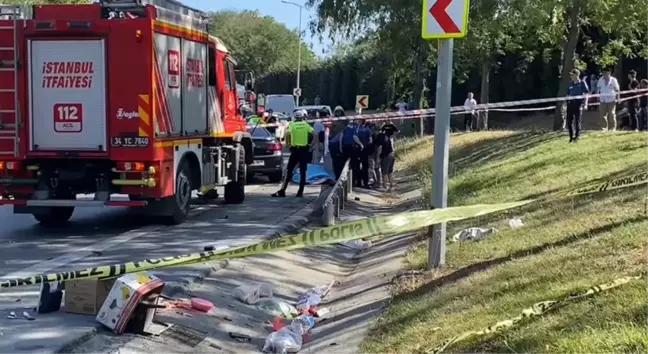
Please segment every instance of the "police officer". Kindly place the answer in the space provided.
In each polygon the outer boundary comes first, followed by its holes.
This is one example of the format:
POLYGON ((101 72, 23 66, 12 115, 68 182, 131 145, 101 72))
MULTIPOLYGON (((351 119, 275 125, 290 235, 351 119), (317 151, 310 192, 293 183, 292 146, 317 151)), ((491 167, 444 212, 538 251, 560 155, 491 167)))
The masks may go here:
POLYGON ((580 136, 582 121, 582 113, 583 109, 587 110, 587 96, 590 92, 586 82, 580 79, 580 72, 577 68, 570 71, 570 80, 568 88, 568 97, 581 96, 585 96, 584 98, 570 99, 567 103, 567 113, 566 122, 570 136, 569 143, 574 143, 578 142, 580 136))
POLYGON ((302 197, 306 181, 307 167, 310 159, 309 148, 309 139, 314 135, 314 129, 304 120, 307 115, 303 110, 297 110, 294 114, 295 121, 288 126, 286 138, 286 143, 290 148, 291 151, 287 167, 285 179, 280 190, 273 194, 272 197, 286 197, 285 191, 293 176, 293 172, 296 166, 299 165, 300 173, 300 183, 296 197, 302 197))

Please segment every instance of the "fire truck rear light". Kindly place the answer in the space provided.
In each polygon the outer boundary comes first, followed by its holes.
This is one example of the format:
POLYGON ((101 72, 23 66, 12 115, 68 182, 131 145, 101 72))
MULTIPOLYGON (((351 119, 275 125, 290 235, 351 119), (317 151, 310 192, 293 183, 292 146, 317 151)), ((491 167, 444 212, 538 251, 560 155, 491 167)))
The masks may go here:
POLYGON ((0 161, 0 170, 19 170, 21 166, 20 167, 20 162, 16 161, 0 161))
POLYGON ((144 163, 138 162, 118 162, 117 165, 117 169, 121 171, 144 171, 146 170, 145 165, 144 163))

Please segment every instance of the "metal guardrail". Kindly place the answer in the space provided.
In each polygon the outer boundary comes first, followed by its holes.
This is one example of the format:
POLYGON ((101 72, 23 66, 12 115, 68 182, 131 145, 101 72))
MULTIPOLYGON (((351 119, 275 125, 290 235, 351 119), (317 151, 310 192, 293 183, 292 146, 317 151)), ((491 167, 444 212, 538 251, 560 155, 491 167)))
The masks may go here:
POLYGON ((331 226, 335 224, 335 218, 340 216, 340 211, 344 209, 350 192, 352 192, 353 182, 352 170, 349 168, 350 160, 347 160, 344 166, 339 178, 333 186, 327 185, 322 185, 320 193, 320 197, 326 196, 321 206, 322 213, 321 220, 323 225, 327 226, 331 226))

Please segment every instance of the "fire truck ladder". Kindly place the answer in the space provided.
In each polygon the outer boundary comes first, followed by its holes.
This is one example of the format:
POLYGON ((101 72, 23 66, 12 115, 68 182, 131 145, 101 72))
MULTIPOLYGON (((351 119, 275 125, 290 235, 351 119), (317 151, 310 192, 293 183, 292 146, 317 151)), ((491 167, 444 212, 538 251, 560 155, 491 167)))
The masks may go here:
POLYGON ((14 141, 14 151, 0 151, 0 155, 13 155, 17 157, 19 152, 19 129, 22 121, 21 116, 18 92, 18 72, 19 68, 18 45, 18 33, 17 29, 19 20, 23 19, 22 24, 27 25, 24 21, 26 16, 21 6, 17 5, 0 5, 0 20, 12 20, 12 26, 0 25, 0 33, 10 31, 13 38, 13 45, 8 47, 0 47, 0 52, 8 52, 12 54, 14 60, 0 60, 0 71, 8 71, 13 73, 13 81, 12 88, 6 88, 0 89, 0 94, 9 93, 13 93, 13 104, 8 107, 0 107, 0 140, 8 140, 10 139, 14 141), (3 118, 7 115, 12 115, 15 117, 12 123, 7 120, 3 118))

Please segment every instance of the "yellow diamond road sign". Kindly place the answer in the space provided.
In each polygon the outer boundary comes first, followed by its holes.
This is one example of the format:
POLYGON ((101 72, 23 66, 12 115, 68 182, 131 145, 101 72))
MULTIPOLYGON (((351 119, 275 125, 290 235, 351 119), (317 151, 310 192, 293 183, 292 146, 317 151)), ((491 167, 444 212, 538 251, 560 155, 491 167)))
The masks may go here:
POLYGON ((422 37, 425 39, 437 39, 460 38, 465 37, 467 33, 469 10, 469 0, 423 0, 422 25, 422 37))

